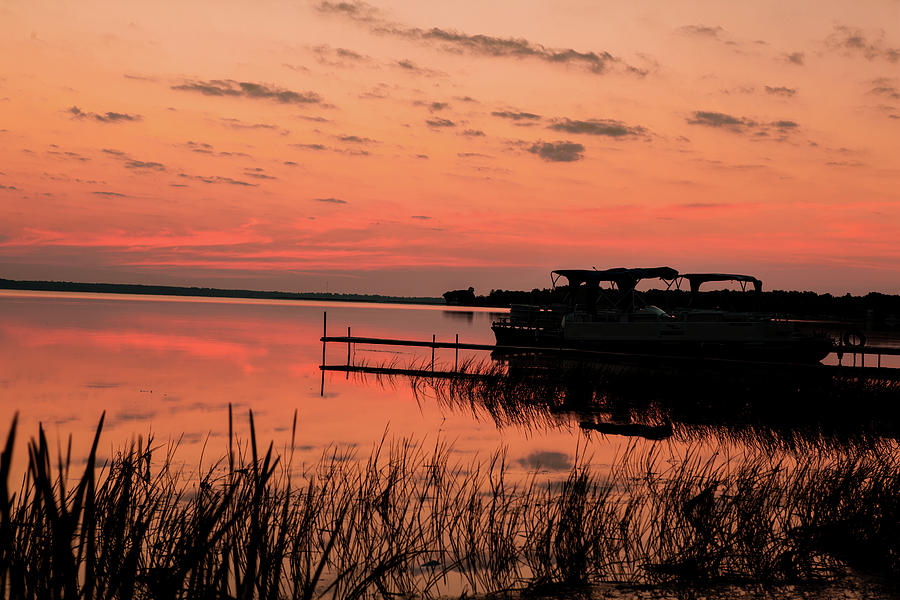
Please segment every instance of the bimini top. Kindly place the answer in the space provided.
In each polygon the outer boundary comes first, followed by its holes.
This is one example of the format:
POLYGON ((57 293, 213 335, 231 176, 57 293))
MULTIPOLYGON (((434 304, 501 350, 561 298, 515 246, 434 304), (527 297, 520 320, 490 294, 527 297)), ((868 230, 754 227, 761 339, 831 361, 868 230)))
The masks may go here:
POLYGON ((743 290, 747 283, 752 283, 755 291, 762 292, 762 281, 752 276, 737 274, 705 273, 693 273, 681 275, 690 282, 691 293, 697 293, 700 287, 703 283, 717 281, 733 281, 740 282, 743 290))
POLYGON ((585 284, 598 285, 602 282, 614 282, 620 291, 632 290, 640 280, 658 278, 669 281, 674 280, 679 275, 676 269, 668 267, 655 267, 651 268, 615 268, 603 270, 569 269, 551 271, 556 276, 553 280, 554 284, 559 277, 565 277, 573 287, 585 284))

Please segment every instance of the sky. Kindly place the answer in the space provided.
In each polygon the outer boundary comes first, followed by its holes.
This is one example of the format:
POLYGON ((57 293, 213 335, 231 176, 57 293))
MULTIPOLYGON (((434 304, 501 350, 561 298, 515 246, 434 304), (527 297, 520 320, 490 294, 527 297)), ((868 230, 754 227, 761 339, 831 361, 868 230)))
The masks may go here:
POLYGON ((94 1, 0 0, 0 277, 7 278, 438 296, 447 289, 529 289, 549 286, 550 269, 670 266, 684 272, 746 273, 759 276, 767 289, 799 289, 833 293, 900 292, 900 0, 713 2, 547 0, 449 1, 232 0, 140 3, 94 1))

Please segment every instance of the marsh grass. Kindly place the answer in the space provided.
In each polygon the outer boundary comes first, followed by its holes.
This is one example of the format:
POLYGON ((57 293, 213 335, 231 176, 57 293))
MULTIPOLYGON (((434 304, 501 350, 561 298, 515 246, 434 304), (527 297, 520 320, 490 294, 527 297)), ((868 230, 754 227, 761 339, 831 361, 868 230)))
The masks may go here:
POLYGON ((139 440, 101 466, 95 455, 103 424, 102 417, 84 470, 76 473, 69 451, 52 456, 42 428, 28 446, 28 469, 15 491, 8 482, 18 429, 14 419, 0 461, 0 598, 372 598, 480 594, 517 589, 580 589, 604 581, 647 583, 787 582, 835 578, 848 569, 863 569, 889 576, 900 576, 900 465, 895 448, 775 458, 760 453, 736 456, 705 455, 697 445, 672 462, 660 443, 647 452, 632 445, 607 472, 598 473, 581 452, 563 481, 542 481, 537 474, 514 482, 503 451, 482 460, 456 461, 450 447, 440 442, 427 446, 413 440, 381 441, 367 457, 346 456, 330 449, 315 466, 296 476, 291 455, 259 448, 251 412, 249 441, 234 438, 229 410, 229 442, 223 458, 193 478, 177 470, 173 452, 139 440))
POLYGON ((434 401, 450 409, 469 411, 478 418, 489 418, 499 427, 514 427, 525 430, 570 427, 576 420, 586 429, 595 429, 658 439, 665 436, 681 443, 728 442, 736 446, 752 446, 760 451, 804 453, 854 448, 864 451, 880 444, 890 449, 900 438, 900 380, 855 377, 814 370, 798 373, 787 370, 771 372, 752 367, 712 370, 702 368, 612 364, 528 356, 499 361, 468 362, 459 369, 467 376, 458 378, 431 378, 426 375, 408 378, 418 401, 434 401), (618 428, 607 425, 629 425, 618 428))

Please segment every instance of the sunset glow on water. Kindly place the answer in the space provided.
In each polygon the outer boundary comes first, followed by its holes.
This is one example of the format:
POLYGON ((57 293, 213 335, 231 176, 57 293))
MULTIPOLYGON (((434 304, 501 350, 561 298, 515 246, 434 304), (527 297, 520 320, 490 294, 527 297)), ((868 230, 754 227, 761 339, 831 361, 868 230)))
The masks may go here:
MULTIPOLYGON (((415 396, 408 378, 388 380, 326 372, 322 396, 320 373, 323 312, 327 311, 330 335, 345 335, 349 325, 354 335, 429 340, 432 333, 440 340, 490 344, 492 312, 484 309, 464 310, 438 307, 336 303, 188 299, 118 295, 3 293, 0 297, 4 319, 0 327, 4 372, 0 383, 5 397, 0 422, 9 423, 18 412, 22 439, 36 435, 38 423, 63 444, 71 433, 76 450, 88 448, 101 413, 106 412, 102 449, 118 452, 134 439, 152 432, 157 443, 180 440, 179 457, 190 464, 198 462, 202 450, 207 458, 219 459, 226 450, 228 404, 233 405, 236 433, 248 440, 247 410, 253 410, 261 444, 271 441, 282 454, 290 444, 292 414, 297 411, 296 461, 308 464, 317 461, 328 448, 354 452, 363 460, 379 442, 409 438, 427 444, 448 443, 459 456, 487 458, 504 447, 514 471, 524 473, 539 468, 566 472, 578 451, 590 452, 600 464, 611 459, 627 442, 613 439, 589 443, 574 417, 561 414, 552 428, 545 420, 530 427, 499 426, 484 412, 446 406, 425 395, 415 396)), ((353 364, 430 364, 430 351, 354 346, 353 364)), ((326 359, 329 364, 346 363, 346 345, 332 343, 326 359)), ((437 350, 437 369, 454 367, 454 350, 437 350)), ((460 358, 490 359, 483 353, 462 353, 460 358)))

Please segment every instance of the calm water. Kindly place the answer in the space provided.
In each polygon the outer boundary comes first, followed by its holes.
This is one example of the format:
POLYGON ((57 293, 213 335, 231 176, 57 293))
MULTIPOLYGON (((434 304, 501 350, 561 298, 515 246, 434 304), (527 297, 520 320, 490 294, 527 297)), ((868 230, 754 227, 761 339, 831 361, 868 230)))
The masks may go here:
MULTIPOLYGON (((564 389, 554 410, 499 418, 477 402, 442 402, 426 384, 415 394, 408 378, 385 379, 331 372, 321 374, 323 313, 327 311, 328 334, 360 336, 452 341, 492 344, 491 310, 422 306, 326 302, 301 302, 0 291, 0 424, 4 429, 17 412, 21 418, 17 460, 25 460, 24 438, 34 435, 42 423, 52 443, 64 448, 71 433, 75 457, 83 455, 102 412, 107 414, 100 450, 106 455, 151 432, 158 444, 179 442, 179 456, 189 466, 223 456, 226 446, 228 404, 234 407, 236 432, 248 439, 247 410, 254 411, 259 439, 282 450, 289 444, 293 413, 299 413, 294 465, 311 464, 327 449, 351 450, 363 458, 381 439, 411 438, 427 443, 448 442, 461 458, 477 455, 483 458, 504 447, 512 474, 544 469, 552 476, 566 472, 578 453, 598 467, 613 461, 630 443, 645 448, 655 444, 673 454, 700 441, 702 453, 714 453, 724 443, 740 447, 753 437, 767 444, 797 435, 861 443, 857 433, 895 438, 900 416, 882 414, 883 399, 876 396, 867 408, 857 404, 852 412, 832 398, 827 411, 813 394, 813 410, 794 406, 794 380, 759 393, 752 388, 761 378, 751 375, 744 381, 727 381, 704 392, 712 401, 698 410, 675 401, 670 416, 675 435, 663 441, 648 440, 620 428, 582 427, 588 422, 632 423, 635 417, 629 405, 693 394, 694 381, 683 382, 675 372, 662 377, 611 380, 609 391, 594 392, 587 405, 616 394, 626 397, 642 394, 624 408, 616 402, 589 415, 571 411, 568 398, 578 399, 579 389, 564 389), (786 398, 746 411, 743 404, 755 394, 775 398, 772 391, 786 398)), ((359 345, 352 352, 353 364, 429 365, 432 351, 359 345)), ((329 344, 326 364, 347 364, 347 345, 329 344)), ((453 350, 437 350, 437 368, 453 368, 453 350)), ((487 353, 474 352, 459 357, 490 361, 487 353)))
MULTIPOLYGON (((41 422, 50 436, 64 444, 71 433, 75 455, 85 450, 101 413, 107 412, 101 447, 108 453, 151 431, 157 443, 180 440, 179 456, 187 462, 221 456, 226 447, 228 403, 234 406, 236 431, 247 439, 247 409, 253 409, 259 437, 282 448, 289 443, 293 411, 299 415, 295 463, 316 460, 326 448, 356 449, 361 456, 384 437, 450 442, 457 454, 487 456, 503 445, 513 470, 567 470, 576 452, 589 448, 595 463, 610 461, 628 440, 593 435, 578 428, 578 419, 561 416, 538 427, 500 427, 485 414, 441 405, 426 394, 415 395, 407 379, 385 380, 326 372, 321 396, 321 372, 323 312, 327 311, 329 335, 345 335, 351 325, 353 335, 430 340, 432 333, 440 340, 492 344, 491 311, 419 306, 326 302, 299 302, 187 298, 68 293, 0 292, 0 395, 0 422, 4 430, 16 412, 20 415, 20 436, 32 436, 41 422)), ((352 361, 359 364, 430 362, 431 353, 406 349, 355 347, 352 361)), ((347 345, 330 344, 327 363, 346 364, 347 345)), ((454 350, 437 350, 438 366, 453 367, 454 350)), ((460 360, 473 356, 488 359, 486 353, 461 353, 460 360)), ((24 458, 24 444, 18 444, 18 458, 24 458)))

